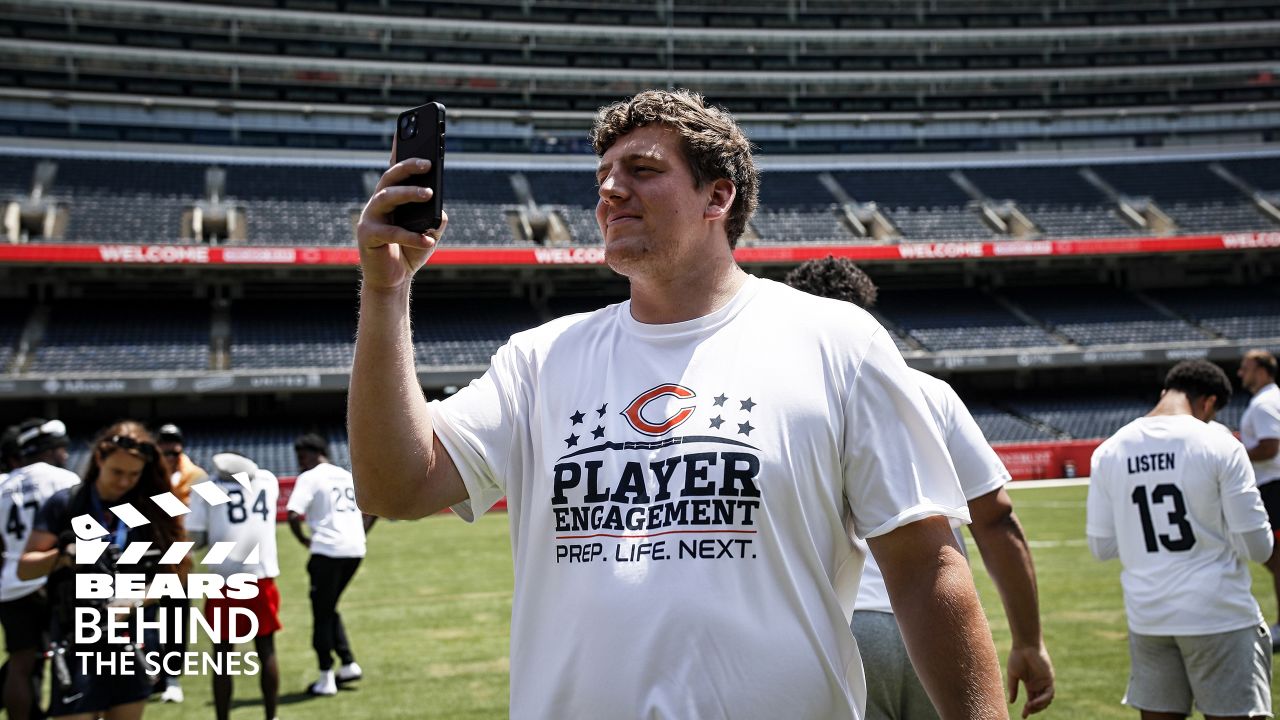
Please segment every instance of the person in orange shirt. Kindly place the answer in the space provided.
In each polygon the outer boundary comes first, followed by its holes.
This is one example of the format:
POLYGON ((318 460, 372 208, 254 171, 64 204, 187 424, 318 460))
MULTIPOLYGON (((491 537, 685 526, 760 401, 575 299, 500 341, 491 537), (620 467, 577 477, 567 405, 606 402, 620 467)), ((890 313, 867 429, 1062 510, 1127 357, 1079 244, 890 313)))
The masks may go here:
POLYGON ((172 491, 184 504, 188 504, 192 485, 207 478, 207 473, 192 461, 184 452, 185 444, 183 433, 177 425, 170 423, 161 426, 157 432, 158 444, 164 459, 170 470, 172 491))
MULTIPOLYGON (((185 504, 190 505, 191 486, 207 479, 208 475, 185 454, 185 439, 182 431, 176 424, 169 423, 159 426, 156 435, 161 457, 168 471, 172 493, 185 504)), ((184 692, 179 683, 179 678, 162 671, 153 691, 160 694, 162 702, 182 703, 184 699, 184 692)), ((164 653, 185 652, 185 640, 177 639, 167 643, 161 649, 164 653)), ((182 608, 184 618, 190 601, 180 599, 174 600, 162 600, 161 604, 173 609, 182 608)), ((169 638, 179 637, 173 628, 169 638)), ((180 617, 171 611, 169 617, 180 617)))

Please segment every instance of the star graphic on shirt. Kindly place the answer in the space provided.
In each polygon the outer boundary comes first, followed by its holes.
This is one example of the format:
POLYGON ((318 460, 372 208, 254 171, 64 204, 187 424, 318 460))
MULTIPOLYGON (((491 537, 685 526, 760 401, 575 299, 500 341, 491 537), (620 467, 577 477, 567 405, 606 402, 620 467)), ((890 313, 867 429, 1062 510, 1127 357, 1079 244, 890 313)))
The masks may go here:
POLYGON ((750 425, 749 420, 748 422, 739 424, 739 433, 749 436, 749 433, 756 428, 750 425))
POLYGON ((607 402, 598 409, 596 411, 599 417, 603 417, 606 413, 607 409, 607 402))
POLYGON ((565 440, 567 447, 573 447, 577 445, 579 438, 579 436, 575 434, 571 434, 570 437, 565 440))
POLYGON ((598 439, 602 438, 606 429, 601 425, 592 431, 593 438, 598 439))
POLYGON ((723 406, 728 399, 728 397, 722 393, 714 398, 714 406, 723 406))
POLYGON ((749 412, 753 409, 756 404, 752 400, 750 397, 745 400, 740 402, 741 409, 749 412))
POLYGON ((584 418, 584 413, 578 411, 571 415, 570 417, 573 425, 581 424, 584 418))
POLYGON ((721 429, 720 428, 724 421, 720 415, 710 420, 710 427, 717 429, 721 429))

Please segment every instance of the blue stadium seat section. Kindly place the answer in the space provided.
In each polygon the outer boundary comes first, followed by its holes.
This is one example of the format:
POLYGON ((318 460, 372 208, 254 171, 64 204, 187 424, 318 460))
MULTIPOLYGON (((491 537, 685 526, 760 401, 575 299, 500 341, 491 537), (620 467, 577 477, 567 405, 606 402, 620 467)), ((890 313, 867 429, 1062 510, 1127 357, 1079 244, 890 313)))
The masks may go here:
POLYGON ((1011 400, 1007 405, 1019 415, 1059 431, 1070 438, 1081 439, 1106 438, 1130 422, 1149 413, 1157 398, 1120 397, 1088 398, 1075 398, 1011 400))
POLYGON ((493 355, 513 334, 540 324, 541 318, 531 306, 520 302, 505 300, 477 300, 465 302, 424 300, 420 298, 413 307, 414 348, 416 363, 427 366, 487 366, 493 355))
POLYGON ((231 311, 231 369, 307 368, 350 368, 353 356, 356 320, 356 302, 354 298, 349 301, 318 299, 302 303, 294 299, 285 303, 241 302, 234 304, 231 311))
MULTIPOLYGON (((232 307, 231 367, 236 370, 301 368, 348 369, 352 364, 357 314, 356 300, 319 299, 302 303, 292 300, 283 303, 239 302, 232 307)), ((416 363, 423 367, 485 366, 499 347, 515 333, 539 325, 543 319, 526 301, 512 299, 478 299, 462 302, 457 299, 436 299, 424 293, 418 296, 414 305, 413 336, 416 363)))
POLYGON ((838 220, 839 205, 837 199, 819 180, 817 172, 785 171, 772 172, 764 171, 761 176, 759 209, 752 223, 761 242, 787 244, 848 244, 868 241, 856 236, 838 220))
POLYGON ((1280 290, 1268 285, 1251 285, 1172 289, 1149 291, 1150 295, 1175 311, 1199 324, 1201 328, 1229 339, 1242 340, 1280 338, 1280 290))
POLYGON ((27 369, 30 373, 81 373, 90 368, 97 372, 115 372, 205 370, 209 368, 210 314, 207 303, 139 297, 111 303, 88 301, 60 301, 52 304, 46 332, 27 369))
POLYGON ((31 307, 28 302, 18 299, 3 299, 4 312, 0 314, 0 374, 14 372, 12 365, 17 347, 30 313, 31 307))
MULTIPOLYGON (((350 454, 345 425, 339 421, 317 424, 315 420, 298 419, 294 421, 253 418, 240 421, 229 421, 209 418, 187 419, 177 418, 184 431, 185 439, 184 451, 194 463, 207 470, 211 468, 213 454, 229 451, 238 452, 254 460, 257 464, 279 476, 295 476, 300 472, 292 445, 297 436, 306 432, 315 432, 329 440, 329 460, 342 467, 350 468, 350 454)), ((89 459, 89 446, 92 440, 91 429, 71 426, 72 440, 69 449, 70 458, 67 467, 78 474, 83 474, 89 459)))
POLYGON ((1042 328, 1025 322, 995 300, 977 290, 947 288, 935 290, 889 290, 881 292, 876 305, 878 312, 908 333, 926 349, 935 351, 975 349, 998 347, 1036 347, 1061 345, 1056 339, 1042 328))
POLYGON ((58 171, 50 193, 52 199, 65 201, 70 206, 65 240, 76 242, 143 244, 180 243, 183 213, 203 196, 204 166, 198 164, 161 161, 125 161, 90 159, 66 159, 58 161, 58 171))
MULTIPOLYGON (((245 210, 246 242, 253 245, 346 246, 353 242, 354 223, 367 197, 364 176, 380 174, 381 168, 183 162, 152 160, 62 159, 48 196, 70 207, 65 241, 145 244, 181 242, 183 215, 205 197, 204 176, 209 166, 226 168, 225 203, 245 210)), ((444 195, 450 219, 449 243, 458 246, 529 246, 511 221, 523 201, 514 191, 511 177, 520 172, 528 181, 532 201, 564 218, 573 246, 600 244, 594 213, 598 193, 590 169, 518 171, 457 167, 450 169, 444 195)), ((1114 201, 1081 177, 1082 167, 1065 165, 968 168, 962 172, 984 197, 997 203, 1012 201, 1040 229, 1039 238, 1107 238, 1151 233, 1123 221, 1114 201)), ((859 204, 872 203, 896 225, 904 242, 994 240, 1006 238, 982 222, 978 205, 941 169, 866 169, 830 172, 849 199, 859 204)), ((1273 230, 1280 225, 1256 208, 1249 196, 1211 171, 1212 161, 1104 164, 1090 168, 1126 197, 1153 199, 1183 234, 1273 230)), ((842 222, 839 200, 819 179, 821 168, 810 170, 767 170, 762 175, 760 208, 752 223, 759 244, 855 244, 880 242, 858 236, 842 222)), ((0 196, 19 200, 29 193, 35 159, 0 155, 0 196)), ((1238 160, 1219 163, 1259 192, 1280 192, 1274 159, 1238 160)))
POLYGON ((1059 333, 1081 346, 1110 345, 1137 343, 1190 342, 1207 340, 1210 336, 1180 319, 1167 316, 1129 292, 1107 286, 1059 287, 1006 289, 1003 294, 1031 315, 1046 322, 1059 333))
POLYGON ((986 403, 966 403, 969 410, 989 443, 1033 442, 1059 439, 1059 436, 1036 424, 986 403))
POLYGON ((1045 237, 1082 238, 1125 236, 1137 234, 1138 230, 1122 221, 1114 205, 1102 192, 1085 181, 1075 166, 1050 166, 1046 167, 1021 167, 979 168, 966 170, 965 175, 994 202, 1013 201, 1023 213, 1041 229, 1045 237))
MULTIPOLYGON (((1135 197, 1150 197, 1176 223, 1180 231, 1189 234, 1252 230, 1275 227, 1242 191, 1210 170, 1208 162, 1174 162, 1170 163, 1121 163, 1096 166, 1093 170, 1123 195, 1135 197)), ((1277 164, 1274 160, 1236 160, 1230 165, 1241 170, 1241 174, 1257 178, 1260 182, 1256 189, 1267 191, 1280 189, 1274 170, 1267 170, 1264 166, 1277 164)))

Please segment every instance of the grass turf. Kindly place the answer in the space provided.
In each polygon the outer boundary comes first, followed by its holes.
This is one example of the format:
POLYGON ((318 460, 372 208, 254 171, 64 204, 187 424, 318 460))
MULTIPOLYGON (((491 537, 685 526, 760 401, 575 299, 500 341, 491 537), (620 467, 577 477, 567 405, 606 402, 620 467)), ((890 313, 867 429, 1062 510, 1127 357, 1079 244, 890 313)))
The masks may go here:
MULTIPOLYGON (((494 719, 507 717, 508 635, 512 579, 506 517, 496 513, 471 526, 445 515, 413 523, 379 523, 370 536, 369 554, 339 605, 364 678, 329 698, 308 698, 303 691, 316 676, 315 657, 310 648, 310 621, 304 551, 282 526, 279 531, 284 631, 276 638, 282 676, 280 718, 427 718, 494 719)), ((1085 487, 1015 489, 1014 502, 1033 547, 1039 580, 1044 631, 1057 671, 1057 699, 1041 717, 1068 719, 1136 718, 1138 713, 1120 704, 1128 674, 1126 632, 1117 561, 1098 563, 1090 556, 1084 539, 1085 487)), ((146 715, 155 719, 212 717, 211 689, 208 677, 188 677, 182 683, 188 699, 181 705, 149 704, 146 715)), ((1003 663, 1009 638, 1002 605, 980 562, 974 573, 1003 663)), ((239 677, 233 719, 263 718, 256 677, 239 677)), ((1261 566, 1254 565, 1254 589, 1269 620, 1276 613, 1269 577, 1261 566)))

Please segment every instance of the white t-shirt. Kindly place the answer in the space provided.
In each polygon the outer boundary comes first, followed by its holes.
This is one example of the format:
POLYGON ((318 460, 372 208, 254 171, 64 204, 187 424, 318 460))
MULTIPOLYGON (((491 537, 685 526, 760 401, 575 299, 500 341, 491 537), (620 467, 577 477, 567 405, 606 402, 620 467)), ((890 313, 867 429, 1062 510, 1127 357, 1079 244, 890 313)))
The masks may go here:
MULTIPOLYGON (((1011 478, 1006 468, 959 397, 947 382, 913 369, 911 373, 918 381, 932 415, 939 428, 955 468, 966 500, 972 500, 1003 487, 1011 478)), ((889 613, 893 612, 882 574, 874 558, 868 551, 855 608, 859 611, 867 610, 889 613)))
POLYGON ((450 398, 431 404, 436 433, 463 476, 470 498, 453 509, 468 521, 506 494, 515 572, 511 641, 511 712, 513 718, 599 717, 698 718, 860 717, 866 694, 860 660, 848 624, 863 559, 850 535, 875 536, 933 514, 968 520, 967 509, 935 423, 890 336, 868 314, 849 304, 815 297, 771 281, 749 278, 734 299, 712 314, 686 322, 647 326, 632 319, 629 301, 517 334, 495 356, 488 373, 450 398))
MULTIPOLYGON (((1246 448, 1251 449, 1257 446, 1261 439, 1280 438, 1280 388, 1273 382, 1258 391, 1251 399, 1241 419, 1240 438, 1246 448)), ((1253 469, 1259 486, 1280 479, 1280 454, 1267 460, 1253 462, 1253 469)))
POLYGON ((30 535, 39 508, 57 491, 80 484, 80 478, 70 471, 42 462, 38 462, 13 470, 0 486, 0 526, 3 530, 5 552, 3 570, 0 576, 0 603, 23 598, 46 584, 44 577, 24 581, 17 578, 17 567, 30 535))
POLYGON ((279 569, 276 538, 276 521, 279 486, 277 476, 264 469, 259 469, 253 474, 248 491, 239 482, 216 473, 209 478, 231 498, 230 502, 212 507, 199 493, 193 492, 190 497, 190 512, 186 517, 187 531, 206 533, 209 546, 217 542, 235 542, 235 547, 223 562, 207 567, 226 578, 235 573, 249 573, 261 578, 273 578, 279 576, 279 569), (257 563, 246 562, 256 551, 257 563))
POLYGON ((287 510, 304 515, 312 531, 310 553, 335 558, 364 558, 366 551, 366 541, 362 513, 356 504, 352 474, 346 470, 326 462, 300 474, 287 503, 287 510))
POLYGON ((1270 527, 1243 444, 1188 415, 1141 417, 1122 428, 1094 452, 1087 505, 1087 535, 1099 538, 1115 538, 1122 566, 1121 578, 1130 630, 1147 635, 1200 635, 1238 630, 1262 621, 1260 609, 1251 592, 1251 579, 1247 564, 1233 547, 1228 533, 1243 533, 1270 527))

